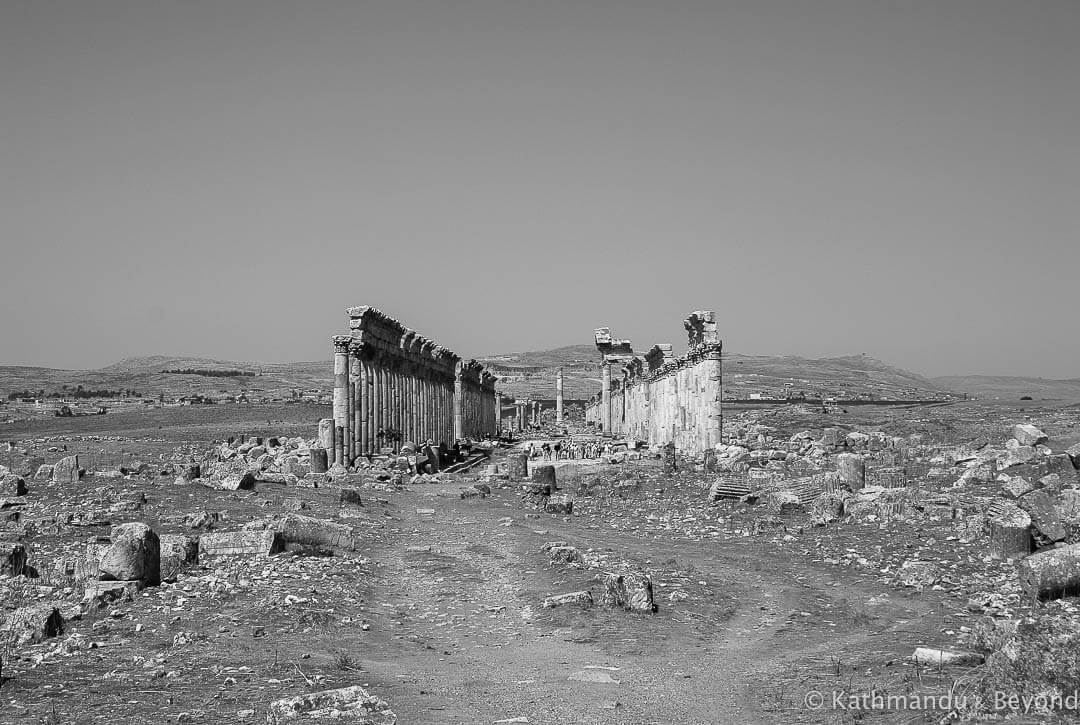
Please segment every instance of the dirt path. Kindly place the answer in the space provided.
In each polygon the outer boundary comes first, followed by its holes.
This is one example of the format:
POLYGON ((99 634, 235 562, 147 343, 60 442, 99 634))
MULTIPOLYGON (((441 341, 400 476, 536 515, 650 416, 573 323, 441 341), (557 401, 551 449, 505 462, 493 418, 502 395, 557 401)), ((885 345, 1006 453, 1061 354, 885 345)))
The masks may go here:
POLYGON ((394 495, 401 512, 400 529, 384 547, 369 554, 382 565, 381 590, 369 593, 377 605, 369 651, 361 653, 368 684, 390 702, 405 722, 474 723, 524 718, 531 723, 718 723, 775 722, 759 705, 770 695, 753 689, 794 664, 822 660, 846 647, 880 647, 880 635, 930 611, 927 602, 894 598, 875 608, 874 620, 852 617, 851 605, 881 594, 882 586, 844 577, 834 569, 815 571, 804 563, 756 544, 663 542, 588 529, 579 519, 531 514, 522 507, 515 490, 498 490, 486 499, 459 500, 456 487, 429 486, 394 495), (658 614, 646 617, 605 609, 540 609, 544 596, 596 586, 595 571, 550 564, 539 547, 553 539, 649 566, 657 585, 658 614), (415 513, 434 509, 433 518, 415 513))

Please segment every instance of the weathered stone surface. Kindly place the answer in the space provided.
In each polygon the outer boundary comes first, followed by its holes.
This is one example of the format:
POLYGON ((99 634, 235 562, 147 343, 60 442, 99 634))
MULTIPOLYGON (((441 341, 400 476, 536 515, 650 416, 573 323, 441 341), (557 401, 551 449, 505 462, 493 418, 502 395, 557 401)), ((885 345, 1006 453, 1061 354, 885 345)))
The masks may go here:
POLYGON ((310 473, 315 474, 325 474, 328 470, 329 460, 328 449, 324 448, 312 448, 310 451, 310 473))
POLYGON ((3 628, 4 632, 0 635, 11 640, 17 645, 21 645, 40 642, 45 639, 63 634, 65 623, 63 616, 53 604, 47 602, 43 602, 16 609, 5 619, 3 628))
POLYGON ((1048 436, 1042 431, 1035 426, 1030 424, 1017 424, 1010 430, 1010 435, 1018 441, 1023 446, 1033 446, 1044 443, 1048 440, 1048 436))
POLYGON ((284 540, 278 532, 270 530, 245 530, 240 531, 209 533, 200 535, 198 544, 200 557, 219 556, 267 556, 284 550, 284 540))
POLYGON ((542 608, 553 608, 565 605, 572 605, 584 608, 588 608, 594 605, 594 600, 590 589, 558 595, 549 596, 542 601, 542 608))
POLYGON ((160 584, 160 542, 156 533, 145 524, 136 522, 117 525, 113 527, 110 535, 111 543, 102 555, 99 567, 101 580, 140 580, 151 586, 160 584))
POLYGON ((286 544, 294 544, 323 547, 331 549, 354 551, 360 550, 362 546, 361 537, 349 526, 322 519, 296 514, 288 514, 282 517, 254 522, 244 527, 248 530, 257 530, 261 528, 277 532, 286 544))
POLYGON ((827 492, 815 498, 812 507, 811 525, 822 526, 839 520, 844 517, 847 498, 846 494, 827 492))
POLYGON ((27 556, 24 544, 13 542, 0 542, 0 575, 16 576, 20 576, 24 574, 27 556))
POLYGON ((922 647, 917 647, 912 656, 912 660, 920 664, 939 666, 955 665, 960 666, 973 666, 982 664, 985 658, 980 653, 960 651, 951 651, 922 647))
POLYGON ((326 451, 334 450, 334 430, 335 426, 333 418, 324 418, 319 421, 317 437, 318 441, 318 447, 326 451))
POLYGON ((910 560, 902 564, 894 579, 895 584, 920 589, 931 586, 940 580, 940 570, 934 562, 910 560))
POLYGON ((1020 587, 1028 596, 1045 600, 1080 595, 1080 544, 1073 544, 1040 552, 1027 557, 1020 562, 1018 576, 1020 587))
POLYGON ((31 455, 26 458, 21 465, 16 468, 15 472, 25 477, 30 478, 34 477, 35 473, 40 467, 46 463, 45 458, 38 455, 31 455))
POLYGON ((1002 501, 996 503, 987 520, 990 534, 990 554, 1002 558, 1015 558, 1027 556, 1034 548, 1034 542, 1031 533, 1031 519, 1028 513, 1012 502, 1002 501))
MULTIPOLYGON (((241 474, 230 475, 219 481, 210 481, 209 485, 220 490, 253 490, 256 486, 257 478, 254 472, 249 470, 241 474)), ((199 479, 204 481, 206 479, 199 479)))
POLYGON ((1023 476, 1012 476, 1009 480, 1002 483, 1002 489, 1006 496, 1016 499, 1029 493, 1035 489, 1023 476))
POLYGON ((1008 446, 1005 451, 998 459, 998 468, 1002 470, 1015 466, 1024 464, 1033 460, 1039 454, 1033 446, 1008 446))
POLYGON ((52 478, 53 474, 54 466, 50 464, 41 464, 36 471, 34 475, 34 480, 47 480, 52 478))
POLYGON ((841 484, 846 486, 853 491, 857 491, 864 487, 865 483, 865 461, 863 456, 852 453, 841 453, 836 457, 837 465, 837 470, 841 484))
POLYGON ((1066 449, 1065 452, 1071 460, 1074 467, 1080 470, 1080 442, 1066 449))
POLYGON ((21 476, 9 473, 0 478, 0 496, 11 497, 23 496, 27 494, 27 489, 25 481, 21 476))
POLYGON ((552 563, 580 564, 584 562, 584 558, 579 550, 575 547, 568 545, 556 545, 546 549, 552 563))
POLYGON ((801 513, 803 510, 803 506, 798 495, 791 491, 777 491, 770 492, 764 497, 767 508, 774 513, 781 514, 790 514, 801 513))
POLYGON ((1044 491, 1035 491, 1020 499, 1020 506, 1030 515, 1033 528, 1049 542, 1061 541, 1065 538, 1066 532, 1061 520, 1061 514, 1054 502, 1044 491))
POLYGON ((398 720, 386 702, 370 694, 360 686, 353 686, 332 690, 323 691, 275 701, 270 704, 266 721, 267 725, 292 725, 296 723, 319 722, 330 722, 343 725, 394 725, 398 720))
POLYGON ((511 480, 525 480, 528 476, 528 458, 527 454, 514 452, 507 457, 508 471, 511 480))
POLYGON ((138 580, 120 581, 113 580, 109 581, 94 580, 86 583, 84 592, 83 603, 87 606, 93 608, 101 608, 117 602, 128 602, 133 601, 138 592, 144 588, 144 582, 138 580))
POLYGON ((362 500, 360 490, 353 488, 341 488, 339 495, 339 503, 343 505, 347 505, 362 506, 362 500))
POLYGON ((549 485, 553 491, 558 489, 556 477, 556 470, 554 466, 549 464, 542 464, 534 467, 531 477, 531 482, 542 485, 549 485))
POLYGON ((160 577, 162 581, 175 582, 184 566, 197 562, 199 537, 179 534, 164 534, 159 537, 160 547, 160 577))
POLYGON ((564 514, 572 514, 573 510, 573 500, 566 493, 561 495, 555 495, 548 498, 544 505, 544 511, 547 513, 564 514))
POLYGON ((646 613, 655 613, 658 608, 653 598, 653 589, 651 578, 642 572, 628 572, 626 573, 608 573, 603 576, 603 587, 602 602, 607 606, 619 607, 631 611, 646 613))
POLYGON ((63 458, 53 466, 52 477, 53 480, 60 483, 78 483, 80 476, 79 460, 78 455, 74 455, 63 458))

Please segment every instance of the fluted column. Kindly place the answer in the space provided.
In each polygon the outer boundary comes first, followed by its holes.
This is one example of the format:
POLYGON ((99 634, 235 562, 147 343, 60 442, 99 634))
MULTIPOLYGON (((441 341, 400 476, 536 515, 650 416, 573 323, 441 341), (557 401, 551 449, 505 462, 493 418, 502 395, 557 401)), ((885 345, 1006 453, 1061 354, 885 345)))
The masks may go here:
POLYGON ((601 365, 602 383, 600 409, 600 424, 602 432, 608 432, 611 428, 611 363, 605 360, 601 365))
POLYGON ((462 377, 463 375, 463 365, 460 361, 456 364, 454 382, 453 405, 453 440, 460 440, 465 438, 464 401, 464 389, 462 377))
POLYGON ((344 464, 346 454, 344 443, 348 426, 348 351, 351 337, 345 335, 333 336, 334 352, 334 374, 333 415, 335 428, 333 457, 334 463, 344 464))

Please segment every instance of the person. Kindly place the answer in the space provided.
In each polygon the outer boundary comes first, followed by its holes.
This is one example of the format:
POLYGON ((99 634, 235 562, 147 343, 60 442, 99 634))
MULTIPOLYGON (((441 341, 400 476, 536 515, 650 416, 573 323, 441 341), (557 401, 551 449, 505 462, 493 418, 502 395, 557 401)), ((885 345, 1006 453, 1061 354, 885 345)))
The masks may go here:
POLYGON ((555 460, 560 460, 560 454, 562 447, 561 441, 557 441, 553 446, 555 456, 555 460))
POLYGON ((543 460, 547 461, 551 459, 551 447, 550 443, 545 441, 541 446, 543 454, 543 460))

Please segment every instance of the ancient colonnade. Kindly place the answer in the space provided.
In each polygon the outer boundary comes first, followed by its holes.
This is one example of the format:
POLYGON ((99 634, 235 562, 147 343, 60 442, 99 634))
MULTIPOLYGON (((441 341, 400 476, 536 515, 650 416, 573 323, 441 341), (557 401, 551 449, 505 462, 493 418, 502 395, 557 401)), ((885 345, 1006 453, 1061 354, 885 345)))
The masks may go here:
POLYGON ((714 312, 710 311, 695 311, 684 322, 689 342, 687 355, 673 356, 670 344, 656 344, 643 357, 634 354, 629 340, 614 340, 608 328, 597 328, 595 335, 596 345, 601 354, 601 392, 586 408, 586 420, 606 432, 645 441, 651 446, 674 442, 679 449, 689 453, 699 452, 721 441, 722 419, 722 380, 721 365, 722 343, 717 334, 714 312))
POLYGON ((373 307, 361 306, 347 309, 350 334, 334 336, 333 462, 349 465, 359 456, 377 453, 381 449, 404 441, 446 443, 493 434, 497 429, 498 406, 495 389, 495 378, 474 360, 464 361, 453 352, 424 337, 373 307))

